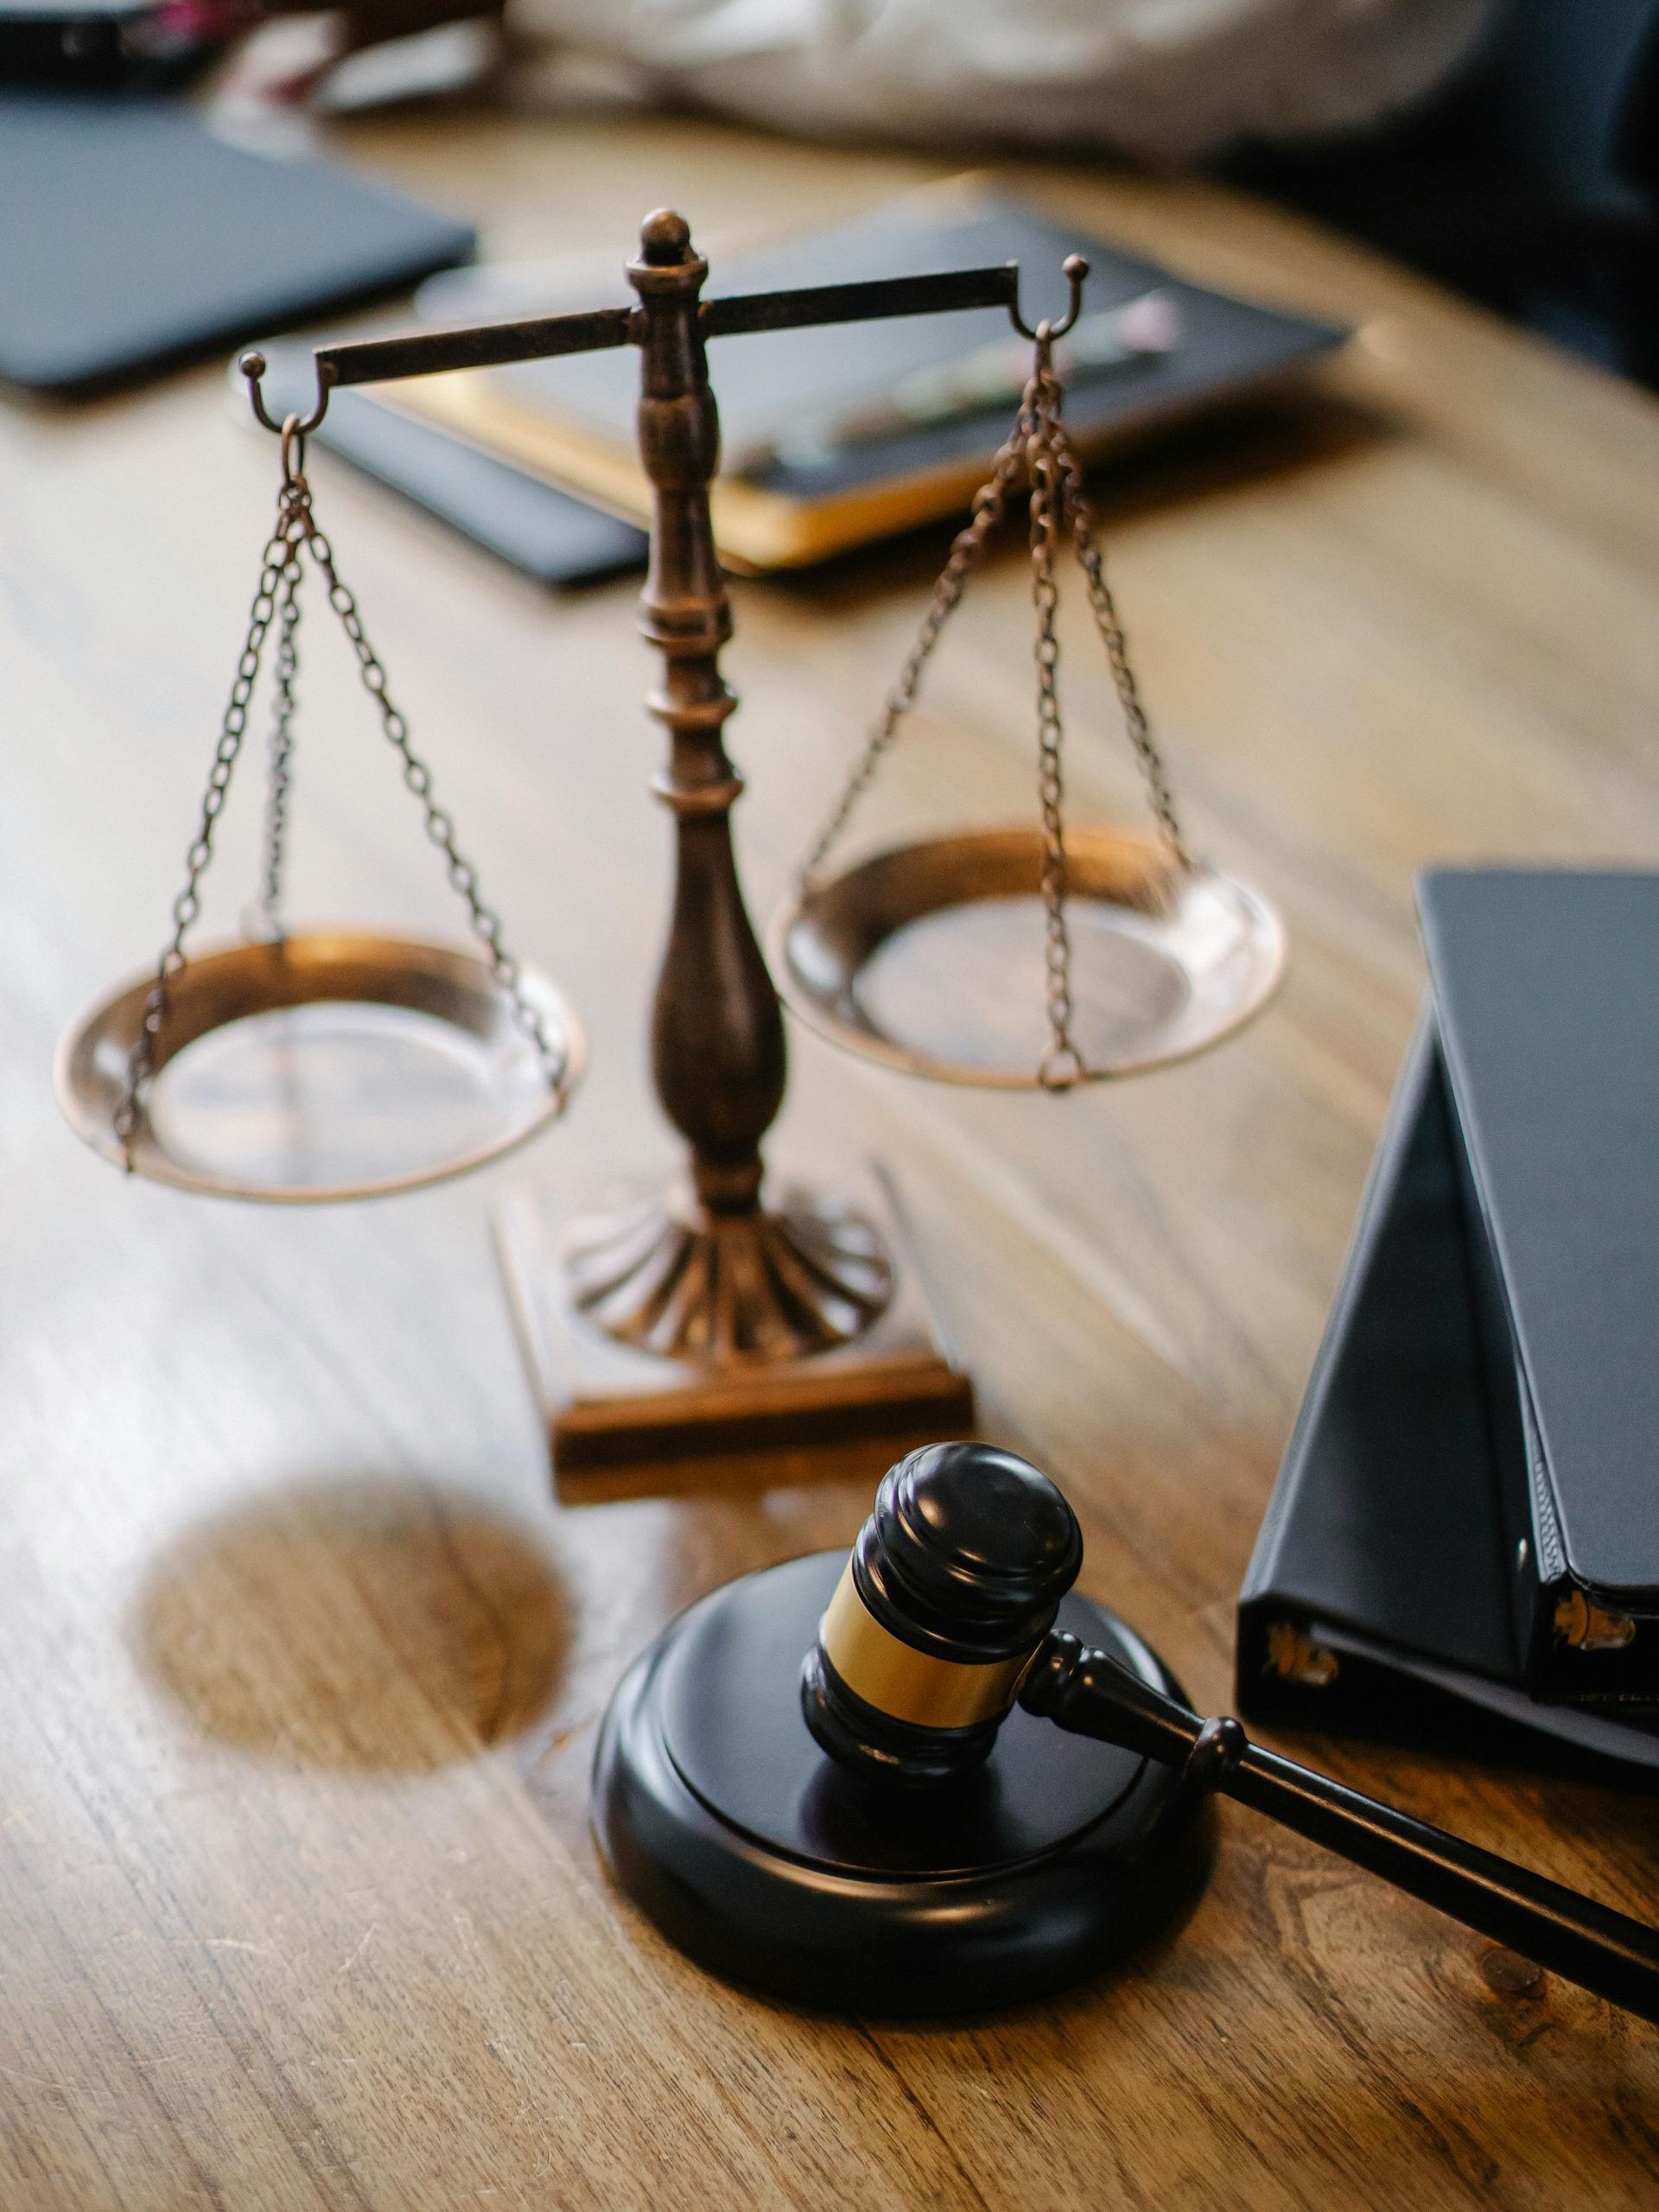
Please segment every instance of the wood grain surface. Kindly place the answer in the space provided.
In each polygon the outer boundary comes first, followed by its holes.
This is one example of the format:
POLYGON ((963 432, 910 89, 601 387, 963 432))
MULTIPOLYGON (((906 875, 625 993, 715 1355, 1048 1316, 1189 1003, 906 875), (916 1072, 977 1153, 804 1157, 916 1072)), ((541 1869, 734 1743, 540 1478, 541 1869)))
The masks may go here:
MULTIPOLYGON (((489 1250, 488 1206, 550 1166, 607 1180, 672 1156, 649 1103, 644 1023, 664 922, 669 824, 645 793, 657 761, 632 582, 550 599, 319 455, 317 505, 437 779, 514 938, 570 989, 592 1033, 593 1072, 569 1120, 532 1153, 463 1184, 361 1207, 283 1215, 124 1181, 69 1136, 49 1090, 54 1041, 86 1001, 154 956, 176 886, 276 486, 276 462, 205 370, 121 402, 0 416, 0 2208, 1641 2208, 1659 2202, 1659 2046, 1653 2031, 1552 1980, 1530 1986, 1460 1929, 1230 1808, 1214 1884, 1179 1937, 1064 2002, 943 2029, 826 2023, 734 1994, 672 1955, 606 1885, 584 1825, 594 1724, 619 1669, 676 1608, 737 1570, 852 1536, 868 1482, 558 1508, 489 1250)), ((1311 1358, 1421 980, 1409 883, 1422 863, 1491 855, 1652 860, 1659 845, 1659 407, 1309 228, 1204 185, 1052 167, 1013 172, 1032 196, 1195 275, 1366 325, 1318 400, 1117 472, 1102 503, 1132 645, 1198 840, 1281 903, 1294 948, 1282 997, 1244 1038, 1190 1067, 1071 1101, 946 1092, 864 1066, 799 1033, 776 1160, 878 1153, 903 1178, 980 1385, 985 1427, 1058 1476, 1085 1520, 1087 1586, 1134 1618, 1211 1711, 1229 1699, 1232 1600, 1311 1358)), ((861 207, 945 163, 794 146, 695 121, 582 114, 354 124, 337 142, 348 160, 480 220, 494 251, 626 253, 645 209, 677 204, 703 241, 861 207)), ((737 588, 733 751, 751 779, 736 830, 758 914, 779 894, 918 613, 943 531, 803 579, 737 588)), ((339 641, 311 618, 292 813, 296 913, 458 931, 460 918, 339 641)), ((1026 815, 1033 751, 1026 564, 1011 543, 976 591, 862 825, 870 837, 1026 815)), ((1654 1909, 1652 1802, 1385 1751, 1318 1743, 1336 1772, 1638 1914, 1654 1909)), ((1084 810, 1129 810, 1136 795, 1074 591, 1062 616, 1073 683, 1071 785, 1084 810)), ((253 891, 257 800, 233 799, 206 925, 228 929, 253 891)))

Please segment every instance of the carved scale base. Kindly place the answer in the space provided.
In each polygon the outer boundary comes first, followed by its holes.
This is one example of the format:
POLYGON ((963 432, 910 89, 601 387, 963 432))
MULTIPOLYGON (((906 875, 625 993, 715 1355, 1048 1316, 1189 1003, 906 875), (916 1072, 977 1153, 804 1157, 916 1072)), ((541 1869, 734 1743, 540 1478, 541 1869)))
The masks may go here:
POLYGON ((778 1208, 722 1214, 703 1206, 690 1193, 665 1201, 655 1197, 577 1224, 567 1238, 563 1258, 572 1302, 587 1319, 610 1337, 671 1359, 728 1364, 798 1360, 861 1336, 890 1303, 894 1285, 892 1264, 876 1225, 855 1209, 801 1195, 778 1208))
MULTIPOLYGON (((1174 1770, 1014 1712, 985 1766, 957 1782, 919 1789, 875 1785, 828 1760, 810 1735, 800 1710, 800 1666, 847 1559, 845 1550, 808 1555, 725 1585, 681 1615, 622 1677, 602 1726, 595 1758, 591 1817, 614 1878, 671 1942, 720 1976, 794 2002, 838 2011, 913 2017, 977 2012, 1047 1994, 1094 1974, 1182 1916, 1207 1873, 1211 1832, 1202 1795, 1185 1788, 1174 1770)), ((1063 1601, 1058 1623, 1170 1694, 1180 1694, 1157 1656, 1116 1616, 1074 1593, 1063 1601)))
POLYGON ((570 1502, 753 1480, 874 1479, 905 1444, 973 1433, 972 1386, 953 1357, 896 1192, 874 1168, 832 1199, 783 1185, 763 1213, 721 1217, 660 1187, 623 1192, 604 1207, 572 1176, 510 1195, 496 1212, 497 1241, 515 1319, 547 1425, 558 1493, 570 1502))

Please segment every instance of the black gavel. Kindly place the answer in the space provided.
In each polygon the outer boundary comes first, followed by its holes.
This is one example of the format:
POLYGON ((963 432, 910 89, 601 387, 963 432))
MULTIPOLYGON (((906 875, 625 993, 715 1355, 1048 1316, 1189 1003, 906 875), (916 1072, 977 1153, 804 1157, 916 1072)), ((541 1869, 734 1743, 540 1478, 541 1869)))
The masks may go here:
POLYGON ((1236 1718, 1205 1719, 1110 1656, 1052 1625, 1083 1561, 1081 1529, 1055 1484, 1023 1459, 982 1445, 938 1445, 912 1454, 886 1476, 804 1663, 800 1694, 806 1722, 819 1746, 843 1768, 912 1793, 963 1779, 986 1759, 1014 1704, 1067 1730, 1179 1770, 1194 1792, 1214 1791, 1248 1805, 1527 1957, 1642 2017, 1659 2022, 1659 1931, 1252 1743, 1236 1718))

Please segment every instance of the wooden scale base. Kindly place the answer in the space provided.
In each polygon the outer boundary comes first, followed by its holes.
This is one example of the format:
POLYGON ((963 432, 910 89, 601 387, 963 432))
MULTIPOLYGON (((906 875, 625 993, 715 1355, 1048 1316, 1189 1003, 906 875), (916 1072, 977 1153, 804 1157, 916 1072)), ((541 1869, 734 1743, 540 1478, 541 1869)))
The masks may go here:
MULTIPOLYGON (((975 2012, 1045 1995, 1093 1974, 1184 1913, 1207 1875, 1211 1833, 1202 1799, 1170 1769, 1105 1744, 1070 1735, 1016 1708, 984 1767, 962 1782, 921 1789, 874 1785, 827 1759, 809 1733, 800 1709, 800 1669, 846 1560, 845 1549, 803 1557, 724 1585, 681 1615, 623 1676, 604 1720, 595 1757, 592 1815, 601 1852, 619 1884, 671 1942, 714 1974, 771 1995, 828 2010, 911 2018, 975 2012)), ((1057 1625, 1108 1651, 1160 1690, 1181 1694, 1162 1662, 1115 1615, 1074 1593, 1062 1603, 1057 1625)))
POLYGON ((592 1192, 570 1178, 509 1195, 496 1212, 497 1241, 511 1305, 548 1432, 558 1493, 572 1503, 695 1484, 713 1472, 765 1471, 769 1481, 877 1477, 906 1444, 973 1433, 972 1384, 952 1355, 901 1204, 885 1174, 872 1167, 830 1203, 781 1187, 772 1218, 792 1240, 779 1267, 839 1254, 847 1278, 845 1290, 824 1294, 820 1309, 856 1332, 842 1340, 797 1344, 786 1357, 715 1356, 684 1340, 685 1299, 642 1294, 633 1341, 615 1334, 615 1300, 629 1294, 629 1278, 676 1271, 681 1283, 702 1262, 698 1252, 662 1252, 672 1236, 687 1244, 658 1189, 619 1194, 609 1211, 594 1212, 592 1192), (596 1244, 619 1255, 604 1276, 593 1263, 596 1244), (681 1342, 664 1344, 678 1314, 681 1342))

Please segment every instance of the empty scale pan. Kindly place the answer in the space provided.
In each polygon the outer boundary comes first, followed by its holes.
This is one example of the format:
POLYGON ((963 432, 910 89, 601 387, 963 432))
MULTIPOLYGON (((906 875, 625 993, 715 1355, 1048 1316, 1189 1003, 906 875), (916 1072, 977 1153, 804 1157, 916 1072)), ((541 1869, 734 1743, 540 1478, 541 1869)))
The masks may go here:
POLYGON ((164 1020, 156 1038, 144 1109, 124 1139, 119 1125, 154 978, 148 973, 101 1001, 63 1040, 56 1068, 58 1096, 73 1128, 102 1155, 152 1179, 200 1193, 289 1204, 388 1195, 461 1174, 523 1144, 557 1116, 581 1071, 584 1041, 563 997, 540 976, 519 970, 516 996, 499 982, 488 960, 467 949, 371 932, 323 931, 195 953, 170 981, 164 1020), (539 1035, 525 1027, 525 1009, 534 1014, 539 1035))
MULTIPOLYGON (((795 1014, 833 1041, 894 1068, 942 1081, 1016 1090, 1054 1084, 1046 988, 1047 915, 1041 891, 1046 843, 1036 828, 999 829, 930 840, 880 854, 793 897, 774 917, 769 943, 778 988, 795 1014)), ((1150 840, 1103 830, 1071 832, 1065 844, 1071 1047, 1064 1083, 1122 1077, 1202 1052, 1247 1021, 1269 998, 1285 966, 1285 936, 1275 912, 1249 887, 1208 864, 1183 867, 1150 840)))

